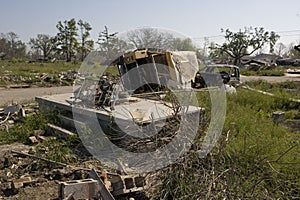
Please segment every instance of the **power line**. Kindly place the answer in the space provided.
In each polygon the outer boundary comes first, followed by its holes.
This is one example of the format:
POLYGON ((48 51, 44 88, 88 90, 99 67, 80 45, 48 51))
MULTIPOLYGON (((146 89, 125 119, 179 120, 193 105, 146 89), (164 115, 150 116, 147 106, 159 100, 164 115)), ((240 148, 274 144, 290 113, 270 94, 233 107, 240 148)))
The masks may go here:
POLYGON ((195 37, 191 39, 197 40, 206 39, 207 38, 208 39, 213 38, 224 37, 224 35, 212 35, 214 36, 210 36, 196 37, 195 37))
MULTIPOLYGON (((292 33, 299 32, 299 34, 295 35, 297 34, 289 35, 280 35, 280 37, 284 37, 295 36, 300 36, 300 30, 288 30, 284 31, 275 31, 273 32, 280 33, 292 33)), ((198 40, 203 40, 207 38, 208 39, 215 38, 224 37, 224 35, 213 35, 209 36, 204 36, 198 37, 194 37, 191 39, 198 40)))
POLYGON ((280 37, 285 37, 296 36, 300 36, 300 32, 299 34, 292 34, 284 35, 280 35, 280 37))
POLYGON ((277 33, 287 33, 296 32, 300 32, 300 30, 289 30, 287 31, 276 31, 278 32, 274 31, 277 33))

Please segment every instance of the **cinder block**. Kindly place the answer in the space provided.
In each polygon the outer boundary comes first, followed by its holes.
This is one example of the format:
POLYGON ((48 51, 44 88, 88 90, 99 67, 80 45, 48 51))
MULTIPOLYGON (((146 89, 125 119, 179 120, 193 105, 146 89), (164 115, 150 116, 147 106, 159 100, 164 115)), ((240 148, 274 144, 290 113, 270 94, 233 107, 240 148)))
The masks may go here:
POLYGON ((22 177, 24 178, 14 179, 12 182, 12 188, 13 188, 17 189, 22 187, 25 185, 23 184, 30 183, 32 181, 31 178, 32 177, 22 177))
POLYGON ((145 177, 139 176, 134 178, 136 187, 143 187, 147 184, 146 183, 145 177))
POLYGON ((129 177, 131 178, 125 178, 124 181, 126 189, 130 189, 134 187, 135 187, 133 178, 129 177))
POLYGON ((123 175, 115 176, 115 175, 111 177, 111 183, 113 190, 112 189, 112 194, 116 196, 126 194, 133 192, 139 191, 143 190, 145 185, 147 184, 145 178, 146 177, 141 176, 123 175))
POLYGON ((62 182, 59 184, 59 197, 60 199, 64 199, 68 197, 73 194, 73 196, 72 196, 74 200, 81 199, 91 199, 95 197, 96 197, 98 187, 97 182, 96 180, 90 179, 84 179, 82 180, 76 180, 72 181, 62 182))

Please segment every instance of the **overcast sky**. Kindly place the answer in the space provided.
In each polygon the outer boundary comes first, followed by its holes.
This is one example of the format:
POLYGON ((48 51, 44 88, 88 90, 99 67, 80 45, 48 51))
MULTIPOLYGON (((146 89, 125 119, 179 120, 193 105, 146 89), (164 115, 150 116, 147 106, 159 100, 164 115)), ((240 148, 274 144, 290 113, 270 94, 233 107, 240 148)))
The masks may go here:
POLYGON ((90 23, 93 28, 92 33, 92 38, 96 39, 99 33, 103 30, 105 25, 109 28, 110 32, 125 32, 136 28, 147 27, 156 27, 175 31, 192 38, 196 43, 201 44, 204 37, 210 37, 209 41, 221 42, 222 37, 211 37, 221 35, 221 28, 236 31, 244 27, 264 27, 266 30, 278 32, 281 36, 281 41, 285 43, 296 42, 300 42, 300 0, 253 0, 249 1, 243 0, 180 0, 153 0, 149 1, 133 0, 68 0, 0 0, 0 33, 6 33, 12 31, 18 34, 23 41, 26 41, 40 33, 48 34, 54 36, 57 32, 56 25, 58 21, 68 20, 72 18, 81 19, 90 23))

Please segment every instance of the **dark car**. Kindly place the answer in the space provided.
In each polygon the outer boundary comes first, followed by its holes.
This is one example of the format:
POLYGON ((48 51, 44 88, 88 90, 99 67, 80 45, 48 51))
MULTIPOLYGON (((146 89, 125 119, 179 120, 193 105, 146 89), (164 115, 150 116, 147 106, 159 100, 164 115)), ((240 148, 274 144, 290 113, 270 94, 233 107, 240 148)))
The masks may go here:
POLYGON ((239 67, 235 66, 236 65, 219 64, 216 64, 212 65, 207 65, 203 70, 199 70, 196 74, 194 80, 192 80, 192 87, 195 88, 202 88, 212 86, 216 86, 222 83, 234 86, 240 84, 240 76, 239 67))

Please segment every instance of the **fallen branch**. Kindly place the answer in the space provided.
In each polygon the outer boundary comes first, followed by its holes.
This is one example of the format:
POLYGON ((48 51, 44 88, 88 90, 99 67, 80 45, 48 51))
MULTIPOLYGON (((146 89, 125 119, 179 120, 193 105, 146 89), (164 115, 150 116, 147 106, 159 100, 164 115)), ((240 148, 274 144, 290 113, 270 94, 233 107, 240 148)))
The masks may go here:
MULTIPOLYGON (((29 157, 35 159, 40 160, 45 162, 54 164, 59 165, 64 167, 68 167, 72 169, 79 170, 89 171, 92 169, 86 168, 77 167, 70 165, 69 165, 65 163, 58 162, 48 159, 40 157, 26 153, 21 152, 13 150, 11 150, 11 152, 21 156, 29 157)), ((107 172, 105 172, 109 175, 119 175, 119 174, 107 172)), ((97 170, 97 172, 101 173, 102 171, 97 170)))
POLYGON ((69 167, 69 165, 64 163, 58 162, 48 159, 44 158, 29 154, 13 150, 11 150, 11 152, 19 155, 28 157, 33 158, 35 159, 44 161, 48 163, 55 164, 65 167, 69 167))

